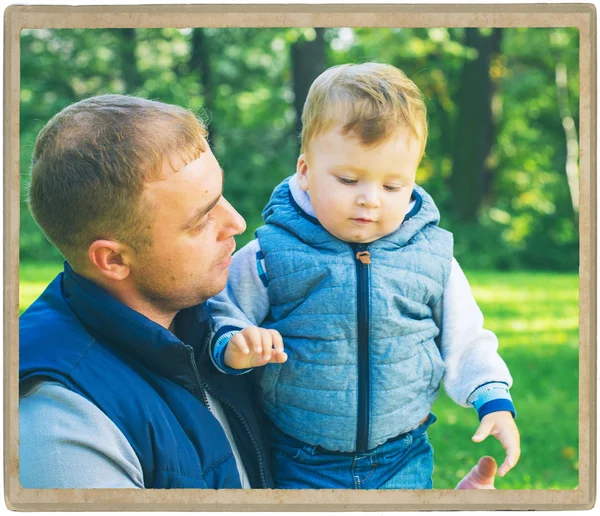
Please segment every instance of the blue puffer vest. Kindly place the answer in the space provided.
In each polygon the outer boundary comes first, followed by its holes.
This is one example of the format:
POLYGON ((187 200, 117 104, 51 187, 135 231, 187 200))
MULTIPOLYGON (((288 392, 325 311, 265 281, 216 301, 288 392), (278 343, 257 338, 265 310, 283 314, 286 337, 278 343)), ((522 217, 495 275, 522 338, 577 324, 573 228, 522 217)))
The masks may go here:
POLYGON ((324 229, 315 218, 308 215, 296 204, 285 180, 274 192, 262 215, 266 225, 256 230, 269 278, 268 291, 271 307, 269 315, 262 326, 278 330, 282 334, 289 359, 283 364, 269 364, 263 371, 261 382, 265 412, 282 431, 304 442, 335 451, 367 451, 415 427, 427 416, 436 397, 445 367, 435 342, 439 330, 432 319, 432 308, 440 299, 450 272, 453 248, 452 234, 437 227, 439 213, 430 196, 419 186, 414 191, 415 205, 397 231, 369 244, 350 244, 339 240, 324 229), (367 251, 371 263, 363 263, 356 254, 367 251))
MULTIPOLYGON (((181 311, 174 320, 177 336, 119 302, 92 283, 77 275, 65 263, 65 269, 20 318, 20 384, 35 379, 50 379, 58 382, 92 402, 112 420, 130 443, 141 463, 145 488, 241 488, 234 456, 222 427, 206 406, 205 391, 209 392, 222 402, 251 483, 253 487, 272 487, 272 480, 267 466, 269 461, 261 429, 265 425, 259 410, 250 397, 249 379, 240 384, 232 377, 223 382, 204 364, 209 318, 203 305, 181 311)), ((94 431, 82 427, 81 432, 94 431)))

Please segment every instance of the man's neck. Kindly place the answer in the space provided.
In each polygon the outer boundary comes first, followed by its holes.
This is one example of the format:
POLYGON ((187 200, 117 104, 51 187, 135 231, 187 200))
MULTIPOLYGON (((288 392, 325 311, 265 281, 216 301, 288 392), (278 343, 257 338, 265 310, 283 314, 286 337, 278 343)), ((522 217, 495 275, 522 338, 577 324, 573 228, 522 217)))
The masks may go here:
POLYGON ((162 309, 147 299, 141 298, 139 294, 129 282, 125 281, 120 281, 118 286, 113 283, 105 282, 99 280, 91 275, 79 273, 78 274, 94 283, 120 302, 146 317, 150 320, 174 333, 174 320, 179 310, 168 310, 162 309))
POLYGON ((122 303, 163 327, 174 333, 174 319, 178 312, 177 310, 171 311, 167 311, 158 307, 149 301, 144 299, 140 299, 138 294, 126 291, 122 292, 111 292, 112 295, 122 303))

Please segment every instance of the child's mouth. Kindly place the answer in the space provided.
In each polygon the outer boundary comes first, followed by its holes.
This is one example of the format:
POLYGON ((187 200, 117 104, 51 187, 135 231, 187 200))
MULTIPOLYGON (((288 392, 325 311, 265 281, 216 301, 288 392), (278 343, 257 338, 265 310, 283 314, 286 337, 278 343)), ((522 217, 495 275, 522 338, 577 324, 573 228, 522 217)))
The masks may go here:
POLYGON ((352 218, 351 220, 356 223, 360 225, 367 225, 373 222, 375 222, 374 221, 370 219, 360 218, 352 218))

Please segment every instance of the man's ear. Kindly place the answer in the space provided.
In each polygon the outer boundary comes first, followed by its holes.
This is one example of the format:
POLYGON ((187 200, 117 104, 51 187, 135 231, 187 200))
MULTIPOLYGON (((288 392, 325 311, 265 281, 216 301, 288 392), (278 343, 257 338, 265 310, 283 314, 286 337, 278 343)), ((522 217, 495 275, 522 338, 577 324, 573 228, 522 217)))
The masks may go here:
POLYGON ((132 251, 130 247, 113 240, 96 240, 90 246, 88 250, 88 257, 96 273, 106 278, 119 281, 125 279, 129 275, 131 258, 132 251))
POLYGON ((308 166, 304 152, 298 157, 296 173, 298 184, 301 190, 308 191, 309 187, 308 182, 308 166))

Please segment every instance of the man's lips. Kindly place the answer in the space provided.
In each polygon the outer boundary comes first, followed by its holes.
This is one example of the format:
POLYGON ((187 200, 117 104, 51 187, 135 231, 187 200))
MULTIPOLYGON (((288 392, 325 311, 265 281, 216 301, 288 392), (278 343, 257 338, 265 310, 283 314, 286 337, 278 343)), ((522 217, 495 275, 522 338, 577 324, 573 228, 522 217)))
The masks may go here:
POLYGON ((217 265, 218 268, 224 269, 228 268, 231 265, 232 259, 231 255, 224 260, 218 264, 217 265))
POLYGON ((222 260, 217 265, 218 268, 223 268, 223 269, 227 268, 231 265, 232 259, 232 255, 234 252, 236 247, 235 242, 234 242, 231 248, 222 260))

